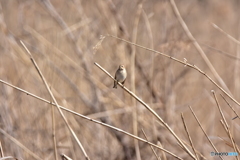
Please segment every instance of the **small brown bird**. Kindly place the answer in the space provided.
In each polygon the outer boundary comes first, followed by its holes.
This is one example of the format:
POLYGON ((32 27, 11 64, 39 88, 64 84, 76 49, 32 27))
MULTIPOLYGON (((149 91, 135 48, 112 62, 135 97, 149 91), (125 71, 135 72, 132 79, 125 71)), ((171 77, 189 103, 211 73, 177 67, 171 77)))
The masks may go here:
POLYGON ((116 80, 118 81, 114 81, 114 85, 113 88, 117 88, 117 82, 119 82, 123 84, 124 84, 125 81, 127 76, 127 73, 125 68, 124 65, 120 65, 118 69, 115 74, 115 80, 116 80))

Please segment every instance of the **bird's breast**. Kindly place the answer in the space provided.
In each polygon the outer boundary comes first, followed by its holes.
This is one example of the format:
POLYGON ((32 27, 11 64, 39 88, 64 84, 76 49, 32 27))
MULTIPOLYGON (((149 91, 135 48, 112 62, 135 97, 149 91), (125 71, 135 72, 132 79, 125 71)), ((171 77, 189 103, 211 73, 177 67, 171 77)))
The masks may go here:
POLYGON ((127 75, 126 70, 122 70, 118 73, 120 74, 116 74, 116 78, 119 82, 123 82, 126 78, 127 75))

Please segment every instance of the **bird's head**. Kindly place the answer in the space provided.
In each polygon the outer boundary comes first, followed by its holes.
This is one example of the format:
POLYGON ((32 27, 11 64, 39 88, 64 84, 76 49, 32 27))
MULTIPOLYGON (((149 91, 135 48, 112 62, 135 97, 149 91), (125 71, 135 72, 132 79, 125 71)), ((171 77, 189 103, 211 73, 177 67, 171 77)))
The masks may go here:
POLYGON ((124 65, 120 65, 119 68, 121 70, 123 70, 125 68, 124 65))

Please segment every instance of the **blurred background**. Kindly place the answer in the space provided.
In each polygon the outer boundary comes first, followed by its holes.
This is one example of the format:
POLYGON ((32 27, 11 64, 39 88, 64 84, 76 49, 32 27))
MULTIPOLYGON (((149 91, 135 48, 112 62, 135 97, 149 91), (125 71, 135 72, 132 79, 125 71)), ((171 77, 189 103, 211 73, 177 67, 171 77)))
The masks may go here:
MULTIPOLYGON (((202 132, 188 107, 192 107, 210 138, 220 152, 234 152, 233 148, 226 142, 230 141, 220 122, 221 118, 211 90, 215 91, 236 143, 240 143, 239 135, 239 119, 231 120, 235 115, 220 95, 221 91, 199 72, 160 55, 134 46, 106 35, 113 35, 118 37, 164 53, 197 66, 219 84, 208 66, 185 33, 174 13, 169 1, 165 0, 150 0, 146 1, 132 0, 21 0, 0 0, 0 79, 21 88, 45 99, 51 101, 51 98, 31 61, 18 40, 23 41, 32 54, 46 79, 55 97, 60 105, 82 114, 119 128, 144 138, 141 128, 145 131, 149 141, 160 145, 184 159, 190 159, 189 155, 180 148, 176 140, 141 104, 136 101, 120 87, 113 89, 113 80, 93 64, 96 62, 114 76, 115 72, 120 64, 125 64, 128 74, 125 85, 159 114, 181 139, 189 143, 180 116, 183 112, 194 147, 208 159, 220 159, 209 154, 213 149, 202 132)), ((212 23, 217 25, 234 38, 239 39, 240 35, 240 1, 210 0, 175 1, 178 9, 190 31, 200 45, 213 66, 226 85, 230 94, 240 102, 239 65, 240 49, 236 43, 213 27, 212 23)), ((36 159, 3 134, 3 131, 17 140, 42 159, 54 159, 54 150, 52 134, 52 106, 0 83, 0 140, 5 156, 13 156, 24 159, 36 159)), ((99 160, 107 159, 114 160, 156 159, 149 146, 142 142, 138 143, 128 136, 63 111, 63 112, 86 151, 90 159, 99 160)), ((84 155, 71 135, 57 109, 54 109, 58 159, 60 159, 60 153, 64 153, 73 159, 84 159, 84 155)), ((163 159, 173 159, 173 157, 156 149, 157 154, 163 159)), ((238 112, 240 108, 227 97, 225 97, 238 112)), ((229 160, 235 157, 224 157, 229 160)))

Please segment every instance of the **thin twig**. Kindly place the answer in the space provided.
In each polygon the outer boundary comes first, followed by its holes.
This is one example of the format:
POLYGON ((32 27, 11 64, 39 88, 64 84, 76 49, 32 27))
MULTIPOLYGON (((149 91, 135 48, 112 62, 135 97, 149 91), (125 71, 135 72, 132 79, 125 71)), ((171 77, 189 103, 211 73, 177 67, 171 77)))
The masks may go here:
MULTIPOLYGON (((183 159, 179 157, 167 150, 161 147, 146 140, 129 133, 123 130, 116 127, 114 127, 105 123, 95 120, 83 115, 66 108, 61 106, 59 106, 59 108, 75 115, 85 119, 101 125, 112 129, 127 135, 133 138, 139 139, 138 140, 151 145, 169 154, 178 159, 182 159, 181 160, 183 159)), ((0 79, 0 82, 9 86, 24 93, 25 93, 30 96, 46 103, 51 104, 55 106, 57 105, 54 103, 42 98, 35 95, 18 87, 15 86, 0 79)))
POLYGON ((56 105, 57 108, 60 114, 68 128, 74 138, 79 146, 84 155, 86 160, 90 160, 90 159, 87 154, 81 143, 78 139, 76 135, 68 123, 67 119, 66 118, 62 112, 54 96, 49 87, 49 86, 46 81, 45 78, 41 72, 36 62, 30 52, 27 48, 22 41, 20 41, 24 48, 28 54, 30 58, 30 59, 35 67, 44 84, 50 95, 52 99, 56 105))
POLYGON ((225 101, 228 105, 233 111, 236 115, 237 116, 232 119, 233 120, 237 118, 240 118, 238 114, 235 110, 225 98, 222 94, 220 94, 225 101))
MULTIPOLYGON (((214 145, 205 131, 202 126, 200 122, 194 112, 192 108, 191 107, 190 105, 189 107, 190 109, 195 118, 198 123, 198 124, 206 137, 209 142, 212 146, 215 151, 218 152, 218 151, 214 145)), ((222 156, 218 156, 222 159, 223 160, 222 156)))
MULTIPOLYGON (((133 93, 124 86, 119 82, 118 81, 118 85, 119 85, 128 93, 133 97, 145 107, 162 123, 170 132, 176 139, 179 143, 190 156, 194 158, 194 156, 184 144, 171 128, 170 128, 166 122, 164 122, 162 118, 150 107, 143 101, 133 93)), ((97 63, 95 62, 94 64, 105 73, 111 78, 115 81, 116 81, 113 76, 112 76, 103 68, 97 63)))
MULTIPOLYGON (((158 160, 162 160, 161 159, 157 154, 153 147, 150 145, 151 149, 153 152, 155 156, 158 160)), ((142 131, 146 140, 149 141, 146 135, 146 134, 142 128, 142 131)))
POLYGON ((182 114, 181 112, 181 117, 183 122, 186 133, 187 133, 190 144, 195 154, 195 158, 193 158, 197 160, 198 159, 196 151, 193 145, 193 143, 189 133, 188 129, 184 120, 183 112, 182 114))

